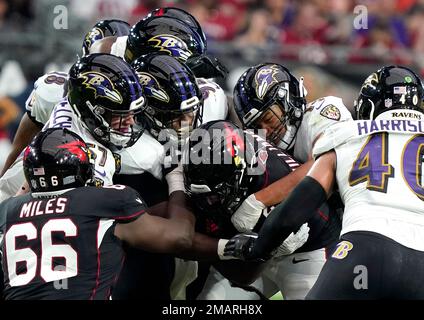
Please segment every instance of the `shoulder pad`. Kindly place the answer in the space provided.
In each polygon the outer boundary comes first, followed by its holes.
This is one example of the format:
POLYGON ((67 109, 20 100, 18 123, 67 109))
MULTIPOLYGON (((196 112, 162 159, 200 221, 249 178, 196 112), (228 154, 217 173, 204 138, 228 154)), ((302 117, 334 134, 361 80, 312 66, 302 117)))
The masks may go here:
POLYGON ((317 141, 313 149, 313 158, 315 159, 322 154, 334 149, 343 144, 349 142, 347 141, 357 136, 357 127, 354 120, 349 122, 336 123, 329 127, 324 131, 322 135, 317 141))
POLYGON ((315 118, 319 118, 324 119, 324 118, 335 121, 343 121, 352 119, 351 113, 344 104, 341 98, 333 96, 328 96, 316 100, 308 104, 307 109, 305 110, 312 112, 315 118))

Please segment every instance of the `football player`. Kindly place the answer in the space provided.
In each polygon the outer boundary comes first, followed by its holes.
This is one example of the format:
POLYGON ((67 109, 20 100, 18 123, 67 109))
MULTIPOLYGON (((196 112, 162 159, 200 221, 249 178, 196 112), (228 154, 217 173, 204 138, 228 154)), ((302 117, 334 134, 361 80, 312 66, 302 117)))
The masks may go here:
MULTIPOLYGON (((256 128, 265 130, 268 142, 293 154, 295 159, 303 163, 297 170, 267 187, 253 194, 249 195, 232 217, 232 221, 239 231, 251 230, 261 215, 262 210, 266 207, 280 203, 300 180, 304 177, 312 165, 313 161, 311 157, 313 146, 319 139, 323 131, 328 127, 339 122, 352 121, 352 116, 340 98, 328 96, 307 104, 306 99, 307 91, 303 84, 303 77, 299 80, 291 74, 289 70, 280 64, 272 63, 264 63, 249 68, 239 79, 234 89, 234 106, 238 116, 245 128, 256 128)), ((331 200, 336 206, 340 206, 335 195, 331 200)))
MULTIPOLYGON (((143 95, 137 76, 131 66, 118 57, 108 54, 94 54, 80 58, 71 68, 67 84, 67 96, 60 101, 54 108, 44 128, 57 127, 68 128, 82 136, 90 147, 95 157, 95 175, 98 186, 112 184, 113 175, 121 168, 121 159, 117 152, 133 145, 144 131, 145 124, 141 122, 142 118, 137 116, 143 111, 146 101, 143 95)), ((20 185, 24 182, 23 171, 19 170, 13 179, 2 178, 2 182, 13 181, 6 186, 5 182, 1 187, 2 199, 8 198, 16 193, 20 185)), ((13 168, 22 168, 22 161, 18 161, 13 168)))
MULTIPOLYGON (((147 126, 149 133, 164 145, 165 159, 161 158, 157 161, 163 164, 170 195, 175 189, 174 184, 171 180, 175 173, 170 174, 176 167, 180 158, 183 138, 187 138, 191 130, 207 120, 225 119, 227 109, 218 108, 221 106, 226 106, 226 102, 217 100, 218 96, 213 93, 222 89, 218 86, 212 86, 212 82, 202 87, 197 84, 202 80, 196 78, 190 69, 173 57, 165 53, 153 52, 142 57, 133 62, 133 66, 137 72, 147 101, 146 111, 142 115, 147 122, 147 126)), ((130 249, 121 277, 127 279, 126 284, 118 288, 114 296, 115 299, 128 298, 139 298, 143 287, 142 281, 135 280, 142 275, 138 271, 135 275, 133 270, 141 269, 132 265, 147 265, 138 257, 144 254, 134 249, 130 249), (141 286, 135 286, 138 281, 141 286)), ((171 284, 171 298, 184 297, 185 287, 196 277, 197 269, 197 262, 176 259, 175 268, 171 266, 174 276, 169 279, 174 279, 171 284)), ((149 261, 155 261, 150 256, 149 261)), ((142 183, 138 180, 137 186, 142 183)), ((163 260, 167 257, 158 257, 163 260)), ((160 267, 167 263, 161 263, 160 267)), ((150 192, 157 192, 155 189, 150 192)), ((123 182, 128 183, 127 179, 123 182)))
POLYGON ((132 27, 128 36, 116 37, 109 37, 97 43, 91 50, 91 53, 106 52, 117 55, 124 58, 130 63, 139 57, 148 53, 161 51, 173 56, 190 67, 197 77, 206 78, 225 77, 228 71, 217 59, 206 54, 207 44, 206 38, 200 25, 196 19, 189 13, 181 9, 172 7, 157 8, 151 12, 132 27))
MULTIPOLYGON (((196 218, 197 231, 219 238, 230 238, 237 232, 232 225, 231 216, 247 196, 264 188, 292 172, 299 167, 299 163, 281 149, 270 144, 263 138, 249 130, 243 131, 228 121, 213 121, 200 126, 190 138, 188 158, 183 158, 184 175, 187 191, 191 198, 196 218)), ((325 203, 319 210, 315 210, 314 214, 303 229, 297 233, 298 243, 292 238, 292 249, 286 241, 284 247, 278 249, 275 258, 266 266, 259 279, 253 285, 269 298, 281 289, 285 299, 304 299, 306 295, 314 283, 325 261, 325 247, 337 241, 340 230, 340 222, 338 217, 325 203)), ((245 299, 258 298, 253 294, 234 287, 213 268, 198 299, 245 299)), ((272 208, 264 209, 263 218, 257 227, 261 224, 272 208)), ((291 231, 296 232, 298 227, 291 231)))
POLYGON ((24 166, 25 176, 31 188, 31 193, 6 200, 0 204, 0 229, 3 239, 1 243, 3 268, 5 273, 5 289, 4 294, 6 299, 50 299, 109 300, 124 257, 122 243, 157 252, 177 252, 191 246, 193 223, 191 216, 185 214, 185 209, 172 200, 168 204, 168 210, 173 211, 173 219, 166 219, 149 214, 144 202, 133 189, 120 185, 111 185, 99 188, 86 185, 93 180, 94 168, 89 147, 78 135, 66 129, 52 128, 39 133, 24 153, 24 166))
MULTIPOLYGON (((41 77, 35 82, 33 91, 26 102, 26 112, 22 117, 19 127, 15 135, 13 143, 13 148, 8 157, 7 161, 2 169, 0 176, 3 176, 6 171, 10 168, 24 148, 29 144, 32 139, 42 128, 47 121, 54 107, 59 101, 65 97, 68 77, 67 73, 59 72, 50 72, 41 77)), ((123 36, 129 33, 130 27, 127 22, 121 20, 114 19, 110 20, 103 20, 96 23, 90 31, 85 35, 82 47, 83 55, 87 55, 92 45, 97 41, 109 36, 123 36)))
POLYGON ((169 140, 171 144, 176 145, 180 144, 184 138, 188 138, 190 131, 203 123, 215 120, 225 119, 227 115, 226 101, 218 99, 220 96, 213 95, 215 92, 222 89, 209 83, 205 86, 203 80, 195 77, 191 70, 187 66, 176 59, 164 53, 152 53, 135 60, 132 65, 139 75, 140 81, 148 101, 148 106, 144 115, 148 123, 148 127, 151 134, 162 143, 166 142, 165 137, 169 140), (219 107, 224 105, 224 109, 219 107))
POLYGON ((423 121, 424 111, 422 104, 423 90, 421 80, 412 70, 401 66, 388 66, 380 69, 368 77, 362 86, 356 106, 357 121, 335 125, 327 129, 315 145, 313 154, 317 159, 309 173, 292 192, 285 202, 276 207, 262 227, 255 242, 242 237, 229 241, 227 253, 241 253, 245 258, 252 259, 265 255, 280 243, 279 238, 289 233, 288 225, 299 225, 310 216, 310 210, 318 207, 332 191, 334 184, 338 185, 345 207, 340 242, 326 263, 316 283, 308 295, 308 299, 424 299, 424 290, 421 284, 424 276, 421 266, 424 261, 424 212, 422 180, 423 121), (288 221, 284 218, 293 215, 295 219, 288 221), (303 202, 301 208, 296 204, 303 202))
MULTIPOLYGON (((161 8, 154 11, 131 28, 129 35, 117 38, 105 39, 96 43, 91 52, 107 52, 122 57, 127 61, 136 65, 140 63, 135 60, 148 54, 155 53, 160 53, 169 55, 177 59, 180 63, 184 63, 194 74, 198 85, 204 97, 205 103, 212 105, 205 107, 206 113, 211 115, 212 119, 225 119, 228 115, 227 97, 221 87, 209 78, 224 77, 226 74, 225 67, 218 62, 211 62, 212 58, 206 56, 206 39, 200 26, 193 16, 183 10, 175 8, 161 8), (108 41, 114 44, 110 46, 106 45, 108 41)), ((160 68, 166 68, 164 65, 160 68)))

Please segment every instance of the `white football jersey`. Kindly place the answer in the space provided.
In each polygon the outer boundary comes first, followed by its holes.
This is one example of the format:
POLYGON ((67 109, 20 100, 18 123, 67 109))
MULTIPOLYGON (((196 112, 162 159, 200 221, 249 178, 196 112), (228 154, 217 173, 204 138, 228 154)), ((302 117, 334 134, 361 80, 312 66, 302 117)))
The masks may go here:
POLYGON ((68 74, 60 72, 50 72, 38 78, 34 85, 34 88, 26 102, 26 108, 28 115, 42 125, 44 125, 48 120, 53 109, 58 102, 62 100, 65 95, 67 79, 68 79, 68 74))
POLYGON ((23 153, 22 153, 9 168, 0 179, 0 202, 1 202, 15 195, 19 189, 23 184, 25 182, 25 178, 23 168, 23 153))
POLYGON ((352 117, 350 112, 344 104, 341 98, 331 96, 327 96, 314 101, 308 104, 296 136, 296 140, 294 148, 294 157, 301 162, 305 162, 311 158, 313 146, 317 139, 324 131, 328 127, 339 122, 351 121, 352 117))
POLYGON ((86 143, 94 157, 95 163, 95 173, 96 183, 103 185, 109 185, 113 184, 112 179, 116 171, 119 171, 119 161, 109 149, 96 140, 84 126, 82 122, 69 104, 67 98, 65 98, 57 104, 53 110, 49 119, 46 123, 43 129, 52 128, 66 128, 78 134, 86 143))
POLYGON ((315 157, 334 149, 337 156, 336 178, 340 193, 345 205, 341 235, 353 231, 368 231, 378 233, 390 238, 407 247, 417 250, 424 251, 424 196, 422 164, 423 160, 424 132, 424 122, 416 120, 412 117, 398 117, 406 114, 414 115, 420 113, 408 110, 407 112, 397 111, 383 113, 376 121, 364 120, 352 121, 348 123, 338 124, 327 129, 324 134, 315 145, 314 152, 315 157), (397 117, 390 117, 396 113, 397 117))
POLYGON ((164 155, 164 147, 154 138, 150 134, 147 129, 136 142, 133 146, 117 151, 121 158, 121 167, 120 174, 139 174, 145 171, 150 173, 158 179, 162 179, 162 166, 164 155))

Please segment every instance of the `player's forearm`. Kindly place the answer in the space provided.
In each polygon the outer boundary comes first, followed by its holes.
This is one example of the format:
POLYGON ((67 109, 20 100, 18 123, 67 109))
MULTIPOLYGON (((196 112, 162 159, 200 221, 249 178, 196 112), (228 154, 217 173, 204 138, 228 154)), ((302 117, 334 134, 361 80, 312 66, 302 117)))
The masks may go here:
POLYGON ((22 118, 17 131, 14 138, 11 152, 9 154, 0 175, 2 177, 7 170, 14 162, 25 147, 31 142, 33 138, 41 129, 29 118, 27 114, 24 114, 22 118))
POLYGON ((299 167, 293 172, 286 176, 276 181, 267 187, 255 193, 256 199, 261 202, 267 207, 279 204, 280 203, 287 198, 290 193, 299 182, 304 178, 314 162, 312 159, 299 167))
POLYGON ((326 199, 327 195, 321 184, 314 179, 308 176, 303 179, 284 202, 280 204, 272 211, 265 221, 259 232, 258 237, 253 246, 250 258, 254 259, 269 256, 272 251, 283 243, 286 238, 293 232, 297 231, 303 223, 307 222, 319 207, 326 199))
POLYGON ((195 217, 190 209, 187 204, 186 197, 185 193, 181 191, 176 191, 171 194, 169 198, 168 205, 168 218, 177 222, 181 223, 182 227, 185 231, 189 235, 191 239, 194 237, 195 229, 195 217))
POLYGON ((185 259, 201 261, 218 261, 219 257, 217 252, 219 239, 213 238, 203 234, 195 232, 192 242, 192 246, 187 250, 180 253, 179 257, 185 259))

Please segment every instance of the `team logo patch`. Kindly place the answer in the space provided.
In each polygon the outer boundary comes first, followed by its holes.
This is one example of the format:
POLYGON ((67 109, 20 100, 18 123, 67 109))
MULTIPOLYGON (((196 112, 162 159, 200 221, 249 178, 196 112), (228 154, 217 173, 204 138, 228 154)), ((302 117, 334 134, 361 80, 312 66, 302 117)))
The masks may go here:
POLYGON ((121 156, 119 154, 115 153, 113 153, 114 158, 115 162, 115 168, 116 168, 115 172, 118 173, 120 172, 121 168, 121 156))
POLYGON ((94 71, 89 72, 81 73, 81 77, 85 80, 82 84, 88 89, 92 89, 95 93, 95 98, 102 97, 110 100, 117 103, 122 103, 123 100, 121 95, 115 88, 111 80, 107 77, 99 73, 94 71))
POLYGON ((344 259, 353 248, 353 244, 351 242, 347 241, 340 241, 342 242, 338 243, 337 248, 332 255, 332 258, 339 259, 344 259))
POLYGON ((164 35, 158 35, 151 38, 148 41, 149 44, 153 45, 153 47, 157 48, 161 51, 167 52, 170 55, 174 57, 182 60, 185 62, 193 53, 188 49, 187 44, 177 37, 172 35, 162 34, 164 35))
POLYGON ((256 94, 259 99, 263 99, 265 95, 273 84, 278 83, 277 79, 275 77, 278 71, 277 66, 273 65, 271 66, 265 66, 260 68, 256 73, 254 79, 255 77, 256 89, 256 94))
POLYGON ((330 104, 323 108, 321 112, 320 113, 322 116, 332 120, 339 121, 341 117, 341 114, 339 109, 334 105, 330 104))
POLYGON ((84 79, 83 83, 87 89, 92 89, 95 93, 95 98, 100 97, 106 98, 114 102, 121 104, 123 101, 121 94, 116 90, 111 80, 107 77, 97 72, 92 71, 90 72, 81 73, 81 77, 84 79))
POLYGON ((148 97, 152 97, 161 101, 168 102, 169 102, 169 97, 166 92, 162 89, 158 82, 154 77, 147 73, 141 72, 138 73, 139 81, 140 83, 143 88, 144 92, 148 97))

